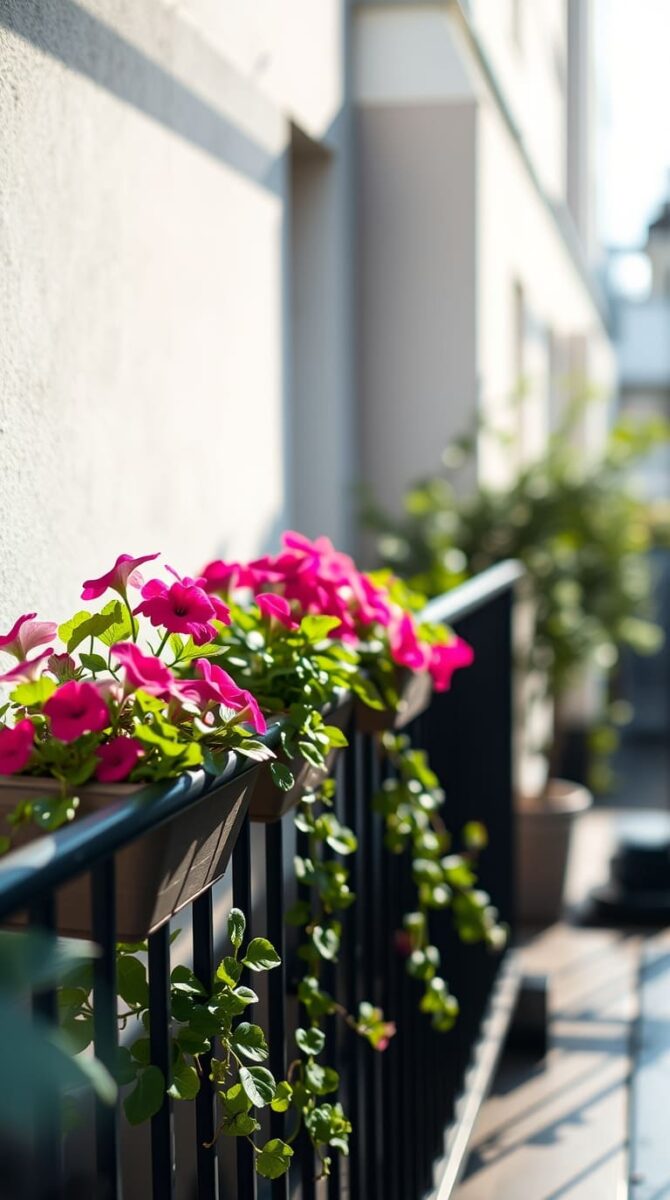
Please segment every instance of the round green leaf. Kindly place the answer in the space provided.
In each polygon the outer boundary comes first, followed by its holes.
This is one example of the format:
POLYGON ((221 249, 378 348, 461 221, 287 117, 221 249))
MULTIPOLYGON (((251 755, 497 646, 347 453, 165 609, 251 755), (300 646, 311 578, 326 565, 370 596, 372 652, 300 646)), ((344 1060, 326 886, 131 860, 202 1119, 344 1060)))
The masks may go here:
POLYGON ((293 1152, 290 1146, 279 1139, 275 1138, 267 1141, 256 1158, 255 1163, 257 1172, 264 1177, 270 1179, 275 1179, 286 1173, 289 1168, 293 1152))

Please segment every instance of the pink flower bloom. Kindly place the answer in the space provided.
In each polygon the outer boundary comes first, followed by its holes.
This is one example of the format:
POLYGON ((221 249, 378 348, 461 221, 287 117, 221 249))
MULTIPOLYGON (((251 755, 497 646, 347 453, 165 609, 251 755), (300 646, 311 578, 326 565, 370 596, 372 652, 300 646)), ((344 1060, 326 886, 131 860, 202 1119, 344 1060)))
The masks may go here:
POLYGON ((474 660, 474 652, 471 646, 457 635, 451 642, 434 645, 430 649, 430 658, 428 666, 433 682, 436 691, 440 692, 449 689, 454 671, 459 668, 469 666, 474 660))
POLYGON ((125 598, 128 585, 138 588, 142 586, 143 581, 142 574, 136 569, 145 562, 154 560, 160 555, 156 553, 139 557, 123 554, 119 555, 113 567, 104 575, 98 578, 84 581, 81 598, 85 600, 93 600, 98 598, 109 589, 113 589, 125 598))
POLYGON ((28 613, 18 618, 7 635, 0 635, 0 649, 11 654, 18 659, 24 659, 32 649, 45 644, 55 638, 57 633, 57 625, 53 622, 43 622, 35 620, 36 613, 28 613))
POLYGON ((163 581, 155 579, 148 582, 142 589, 143 602, 133 611, 146 615, 154 627, 163 627, 171 632, 190 635, 198 646, 216 639, 217 630, 211 623, 213 618, 229 623, 230 617, 227 607, 220 602, 214 603, 214 599, 193 581, 186 579, 182 581, 178 580, 168 587, 163 581))
POLYGON ((109 719, 108 709, 98 690, 94 684, 87 682, 70 681, 60 686, 52 696, 45 702, 43 711, 49 717, 53 736, 66 743, 73 742, 86 733, 99 731, 105 728, 109 719))
POLYGON ((163 698, 169 695, 174 683, 174 676, 167 666, 157 656, 144 654, 135 644, 128 642, 114 644, 112 654, 123 666, 127 683, 134 689, 141 689, 148 694, 163 698))
POLYGON ((290 630, 296 630, 300 625, 293 619, 290 602, 283 597, 272 593, 258 593, 255 598, 260 612, 270 621, 275 620, 290 630))
POLYGON ((389 626, 389 641, 392 659, 395 663, 415 671, 423 670, 427 667, 429 659, 429 649, 419 641, 414 621, 408 613, 402 612, 401 616, 389 626))
POLYGON ((10 775, 23 771, 29 760, 33 749, 34 730, 32 722, 28 719, 22 719, 13 728, 7 727, 0 729, 0 775, 10 775))
POLYGON ((257 581, 255 572, 249 566, 236 562, 227 563, 222 560, 213 560, 204 567, 200 581, 201 586, 210 594, 218 592, 227 595, 236 588, 254 587, 257 581))
POLYGON ((206 696, 208 700, 234 710, 239 716, 241 721, 247 721, 257 733, 264 733, 267 728, 267 723, 254 696, 247 690, 239 688, 227 672, 207 659, 198 659, 195 665, 202 681, 200 696, 206 696))
POLYGON ((95 772, 96 778, 102 782, 116 782, 126 779, 136 764, 141 752, 141 745, 135 738, 124 736, 117 736, 107 743, 100 745, 96 750, 96 755, 99 760, 99 764, 95 772))
POLYGON ((0 682, 7 683, 17 683, 32 682, 41 676, 44 668, 46 659, 50 659, 53 653, 53 647, 49 647, 31 660, 20 661, 8 671, 0 676, 0 682))

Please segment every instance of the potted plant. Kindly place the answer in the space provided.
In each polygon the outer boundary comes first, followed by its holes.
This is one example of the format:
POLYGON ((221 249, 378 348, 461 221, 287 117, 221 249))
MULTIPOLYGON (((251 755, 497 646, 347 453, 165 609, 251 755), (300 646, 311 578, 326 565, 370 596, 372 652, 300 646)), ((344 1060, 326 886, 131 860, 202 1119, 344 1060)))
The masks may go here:
MULTIPOLYGON (((1 849, 23 844, 70 821, 79 813, 94 812, 147 786, 185 775, 195 802, 167 827, 161 827, 119 853, 117 875, 117 916, 120 936, 134 941, 155 929, 223 873, 259 767, 273 754, 255 735, 265 733, 266 723, 255 697, 209 660, 218 631, 231 619, 227 607, 193 580, 170 573, 167 580, 154 578, 145 583, 138 568, 158 556, 120 556, 109 572, 84 584, 82 599, 93 602, 111 590, 117 596, 99 611, 81 610, 59 627, 30 613, 20 616, 8 633, 0 637, 0 648, 16 661, 0 678, 9 696, 0 713, 0 810, 6 829, 1 849), (250 770, 239 773, 239 760, 248 759, 250 770), (215 798, 203 796, 217 779, 215 798), (133 607, 131 589, 142 593, 133 607)), ((58 905, 59 928, 64 933, 86 934, 90 928, 90 906, 85 877, 62 889, 58 905)))
MULTIPOLYGON (((650 541, 645 507, 628 488, 631 465, 668 433, 663 423, 617 423, 597 461, 578 453, 581 404, 574 403, 550 440, 544 453, 522 469, 508 487, 477 487, 473 493, 460 494, 452 477, 475 447, 471 439, 463 439, 446 452, 447 474, 424 481, 407 493, 405 517, 395 523, 372 511, 367 516, 379 531, 379 550, 386 561, 428 595, 436 595, 497 562, 511 557, 523 561, 527 575, 519 650, 518 724, 523 748, 518 797, 519 908, 522 920, 548 922, 559 915, 571 832, 575 820, 592 802, 586 787, 554 778, 566 732, 565 697, 593 668, 606 675, 613 671, 622 645, 647 654, 659 647, 659 630, 647 619, 651 575, 644 557, 650 541)), ((603 709, 607 710, 605 687, 601 688, 603 709)))

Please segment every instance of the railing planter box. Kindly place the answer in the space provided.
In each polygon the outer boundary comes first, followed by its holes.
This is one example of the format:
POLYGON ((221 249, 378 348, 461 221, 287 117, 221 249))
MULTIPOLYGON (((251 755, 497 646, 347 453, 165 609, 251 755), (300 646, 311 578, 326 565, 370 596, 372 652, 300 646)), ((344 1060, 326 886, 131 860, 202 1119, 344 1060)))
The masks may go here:
MULTIPOLYGON (((260 764, 253 764, 240 775, 230 778, 240 766, 233 754, 219 787, 196 800, 173 820, 144 835, 119 852, 116 867, 116 915, 118 940, 131 942, 143 940, 215 883, 226 869, 261 768, 260 764)), ((57 896, 56 917, 57 929, 62 935, 90 937, 92 932, 91 892, 85 875, 62 887, 57 896)), ((0 818, 6 817, 20 799, 58 791, 58 782, 50 778, 15 776, 0 778, 0 818)), ((146 784, 92 784, 82 788, 79 814, 84 815, 100 812, 147 788, 146 784)), ((17 847, 41 839, 47 847, 50 837, 33 826, 26 826, 16 839, 17 847)), ((13 919, 13 924, 25 924, 22 914, 13 919)))
POLYGON ((400 698, 397 709, 374 710, 359 701, 356 712, 357 726, 360 732, 368 734, 388 730, 399 730, 403 728, 427 709, 431 700, 433 686, 430 674, 426 671, 413 672, 407 669, 398 670, 397 690, 400 698))
MULTIPOLYGON (((327 768, 326 772, 306 762, 301 756, 289 761, 281 751, 277 752, 278 761, 287 763, 294 777, 294 784, 289 791, 282 791, 274 784, 269 765, 266 764, 254 789, 250 804, 250 820, 255 823, 273 823, 297 806, 304 790, 317 786, 332 770, 339 750, 333 747, 327 756, 327 768)), ((348 695, 335 707, 324 711, 328 723, 344 731, 349 723, 353 707, 353 700, 348 695)))

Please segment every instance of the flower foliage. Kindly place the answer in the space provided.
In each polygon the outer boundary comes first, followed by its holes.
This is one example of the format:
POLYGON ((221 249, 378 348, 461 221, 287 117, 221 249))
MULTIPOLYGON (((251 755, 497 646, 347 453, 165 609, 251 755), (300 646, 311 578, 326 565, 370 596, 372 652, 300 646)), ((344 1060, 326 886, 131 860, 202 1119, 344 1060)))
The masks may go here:
MULTIPOLYGON (((272 754, 254 735, 265 731, 266 723, 256 698, 222 669, 207 661, 220 630, 230 618, 227 606, 202 586, 204 581, 187 578, 153 578, 145 582, 138 568, 158 557, 121 555, 108 572, 83 584, 82 598, 101 601, 109 590, 117 595, 97 611, 81 610, 62 625, 36 620, 36 613, 25 613, 0 640, 0 649, 14 657, 16 663, 0 677, 9 697, 0 711, 0 775, 26 774, 36 779, 34 796, 21 800, 9 819, 13 830, 31 819, 44 829, 54 829, 76 814, 81 788, 90 781, 105 783, 158 781, 201 766, 218 773, 230 750, 261 760, 272 754), (38 779, 54 778, 60 786, 54 794, 41 795, 38 779), (140 588, 142 600, 131 595, 140 588)), ((11 837, 4 838, 3 849, 11 843, 11 837)))

